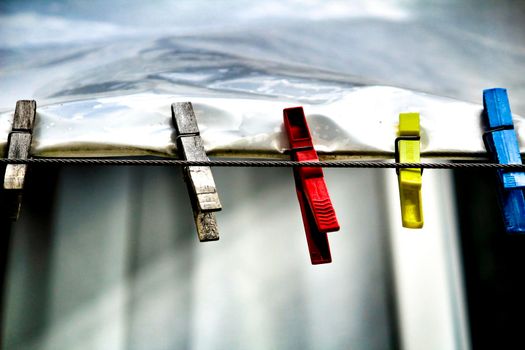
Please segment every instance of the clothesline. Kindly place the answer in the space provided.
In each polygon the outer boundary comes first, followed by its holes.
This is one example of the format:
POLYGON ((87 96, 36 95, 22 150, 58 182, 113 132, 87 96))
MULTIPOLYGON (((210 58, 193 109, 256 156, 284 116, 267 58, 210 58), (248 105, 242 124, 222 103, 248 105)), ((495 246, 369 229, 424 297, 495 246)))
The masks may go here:
POLYGON ((123 159, 101 158, 41 158, 19 159, 0 158, 0 164, 33 164, 56 165, 90 165, 135 166, 199 166, 222 167, 311 167, 334 168, 393 168, 397 169, 404 168, 438 169, 495 169, 518 170, 525 170, 525 164, 509 164, 465 162, 404 163, 400 163, 380 161, 323 161, 315 162, 284 160, 218 160, 192 161, 176 159, 123 159))

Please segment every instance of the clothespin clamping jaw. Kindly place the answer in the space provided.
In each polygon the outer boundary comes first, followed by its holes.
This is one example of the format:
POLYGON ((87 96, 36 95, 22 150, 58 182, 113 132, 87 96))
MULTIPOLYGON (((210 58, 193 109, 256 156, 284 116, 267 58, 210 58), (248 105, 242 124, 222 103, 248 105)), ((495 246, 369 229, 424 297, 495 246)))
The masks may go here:
MULTIPOLYGON (((33 127, 36 113, 36 101, 21 100, 17 102, 13 120, 12 130, 9 135, 7 149, 7 158, 12 159, 28 159, 31 145, 33 127)), ((5 198, 5 207, 4 212, 7 218, 13 221, 18 219, 21 207, 22 195, 27 169, 27 164, 7 164, 3 184, 3 191, 5 198)))
MULTIPOLYGON (((518 140, 515 131, 506 89, 498 88, 483 90, 483 99, 484 109, 483 116, 485 127, 485 131, 483 138, 486 148, 493 160, 501 164, 522 164, 518 140)), ((498 169, 497 173, 500 185, 498 191, 499 202, 503 215, 505 228, 508 233, 521 233, 525 232, 525 199, 523 190, 525 187, 525 172, 521 171, 507 171, 503 169, 498 169)))
MULTIPOLYGON (((311 260, 312 264, 330 263, 332 260, 326 232, 338 231, 340 227, 328 193, 322 169, 315 167, 298 167, 293 169, 298 199, 300 206, 311 260)), ((320 161, 314 148, 308 125, 302 107, 284 109, 284 121, 285 129, 289 139, 292 159, 296 161, 320 161)))
MULTIPOLYGON (((214 212, 222 209, 216 187, 210 167, 204 166, 188 166, 183 169, 185 179, 191 199, 194 216, 199 239, 201 242, 219 240, 219 235, 218 228, 214 212)), ((173 121, 177 134, 177 144, 179 155, 182 159, 194 161, 205 161, 209 160, 206 154, 199 131, 195 114, 191 102, 172 103, 172 115, 173 121)))
MULTIPOLYGON (((414 168, 406 168, 404 169, 397 169, 401 209, 403 227, 410 228, 419 228, 423 227, 424 221, 423 216, 421 191, 422 183, 422 169, 414 168)), ((396 162, 407 163, 420 163, 420 132, 419 113, 401 113, 399 116, 399 136, 395 141, 395 150, 396 162)))

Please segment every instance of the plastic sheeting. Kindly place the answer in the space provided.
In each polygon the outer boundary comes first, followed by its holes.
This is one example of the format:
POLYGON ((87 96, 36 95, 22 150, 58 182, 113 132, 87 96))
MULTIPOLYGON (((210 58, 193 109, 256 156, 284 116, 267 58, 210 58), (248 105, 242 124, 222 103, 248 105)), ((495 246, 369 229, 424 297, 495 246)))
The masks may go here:
MULTIPOLYGON (((303 105, 311 126, 316 147, 321 154, 345 158, 374 156, 392 158, 399 112, 415 111, 421 113, 422 135, 422 154, 427 157, 468 158, 485 157, 485 150, 481 138, 480 105, 372 83, 348 74, 354 70, 352 63, 346 72, 334 73, 326 69, 341 68, 337 57, 311 57, 334 51, 340 36, 352 40, 353 36, 341 31, 329 41, 325 32, 334 32, 341 18, 352 18, 360 30, 371 38, 359 42, 383 43, 387 54, 391 44, 367 30, 369 23, 376 21, 397 27, 420 20, 417 8, 401 3, 378 6, 331 1, 324 5, 300 5, 293 1, 280 4, 258 5, 246 13, 240 10, 247 4, 240 1, 207 6, 161 5, 177 12, 172 26, 161 26, 168 18, 159 14, 157 19, 144 19, 148 28, 127 18, 113 18, 113 24, 92 20, 73 18, 58 18, 45 11, 4 16, 0 32, 6 39, 2 45, 4 62, 0 77, 5 95, 0 99, 1 107, 7 111, 0 115, 0 149, 5 147, 15 100, 35 97, 39 105, 37 124, 32 150, 33 156, 122 156, 143 155, 174 156, 175 149, 169 106, 172 102, 189 100, 194 103, 206 149, 212 156, 235 156, 279 157, 287 147, 281 128, 283 107, 303 105), (328 27, 314 32, 307 41, 294 39, 306 22, 315 27, 320 21, 328 27), (213 17, 214 6, 226 6, 226 10, 211 23, 202 18, 213 17), (308 65, 316 62, 322 69, 308 65), (302 59, 289 62, 300 54, 302 59), (282 12, 265 12, 277 8, 282 12), (197 18, 195 8, 201 9, 197 18)), ((339 47, 358 67, 365 60, 374 61, 376 53, 372 46, 355 52, 339 47)), ((442 64, 442 58, 427 53, 425 81, 440 80, 433 76, 442 64)), ((395 61, 381 59, 383 69, 393 77, 398 74, 396 68, 404 64, 403 52, 395 61)), ((477 38, 463 36, 453 47, 475 48, 480 45, 477 38)), ((525 152, 525 124, 522 117, 514 116, 523 151, 525 152)), ((427 33, 425 39, 439 47, 436 37, 427 33)), ((465 83, 472 78, 464 66, 465 83)), ((375 71, 357 71, 374 76, 375 71)), ((137 10, 135 3, 125 12, 137 10)), ((106 5, 99 3, 98 7, 102 13, 106 5)), ((99 13, 91 17, 112 16, 99 13)), ((404 43, 402 37, 398 39, 400 48, 404 43)))
MULTIPOLYGON (((399 112, 416 111, 421 112, 422 138, 422 153, 426 156, 444 156, 450 158, 484 156, 485 152, 481 135, 480 106, 445 98, 440 98, 397 88, 379 86, 347 88, 326 97, 322 103, 312 104, 301 102, 300 90, 295 86, 296 99, 292 100, 287 96, 281 100, 259 99, 248 99, 243 96, 226 98, 177 96, 158 94, 145 94, 93 99, 45 106, 38 109, 38 121, 33 139, 32 154, 36 156, 115 156, 148 155, 171 156, 176 155, 171 120, 170 103, 177 101, 190 100, 194 105, 207 152, 216 156, 248 156, 277 157, 289 147, 282 130, 282 108, 303 105, 307 114, 317 150, 326 155, 345 158, 378 156, 393 157, 399 112)), ((525 128, 521 118, 515 121, 518 129, 525 128)), ((3 139, 7 138, 9 123, 5 122, 3 139)), ((309 84, 304 81, 294 84, 309 84)))

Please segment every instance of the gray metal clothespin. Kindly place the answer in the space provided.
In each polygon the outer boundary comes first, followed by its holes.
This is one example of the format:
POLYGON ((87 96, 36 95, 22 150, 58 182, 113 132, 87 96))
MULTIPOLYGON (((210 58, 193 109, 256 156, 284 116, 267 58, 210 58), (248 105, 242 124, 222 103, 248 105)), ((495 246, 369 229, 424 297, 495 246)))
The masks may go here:
MULTIPOLYGON (((33 100, 21 100, 17 102, 13 120, 12 130, 9 135, 7 150, 7 158, 12 159, 28 159, 31 145, 33 127, 36 114, 36 102, 33 100)), ((7 164, 5 172, 3 187, 6 201, 6 216, 13 221, 17 221, 20 211, 22 194, 27 168, 27 164, 7 164)))
MULTIPOLYGON (((191 200, 198 236, 200 241, 211 241, 219 239, 219 233, 214 212, 222 209, 218 194, 210 167, 204 166, 189 166, 184 168, 184 174, 191 200)), ((200 135, 195 114, 191 102, 172 103, 172 115, 173 121, 177 134, 177 144, 179 156, 186 160, 204 161, 208 160, 200 135)))

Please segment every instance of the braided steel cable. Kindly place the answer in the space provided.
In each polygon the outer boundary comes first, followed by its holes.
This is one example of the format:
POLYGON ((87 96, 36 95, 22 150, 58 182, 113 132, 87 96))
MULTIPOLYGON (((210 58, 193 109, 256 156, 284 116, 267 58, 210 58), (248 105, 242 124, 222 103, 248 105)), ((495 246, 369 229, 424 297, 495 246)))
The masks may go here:
POLYGON ((525 164, 509 164, 465 162, 413 163, 400 163, 380 161, 328 161, 302 162, 287 160, 220 160, 192 161, 176 159, 125 159, 103 158, 42 158, 16 159, 0 158, 0 164, 34 164, 57 165, 95 165, 100 166, 104 165, 123 166, 199 166, 222 167, 312 167, 335 168, 392 168, 396 169, 409 168, 434 169, 486 169, 525 170, 525 164))

